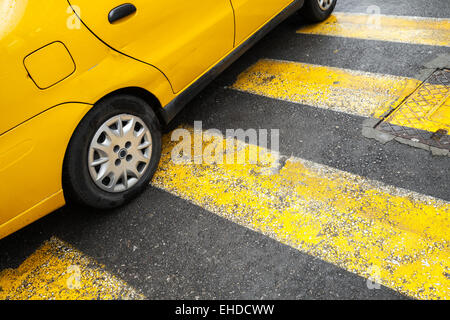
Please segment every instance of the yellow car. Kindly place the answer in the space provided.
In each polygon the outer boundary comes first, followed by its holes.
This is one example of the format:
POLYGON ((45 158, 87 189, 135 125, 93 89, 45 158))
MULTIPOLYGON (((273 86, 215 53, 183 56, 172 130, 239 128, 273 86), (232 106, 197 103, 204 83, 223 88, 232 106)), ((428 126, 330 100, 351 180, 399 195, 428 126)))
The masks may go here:
POLYGON ((113 0, 0 0, 0 95, 1 99, 0 138, 0 239, 71 201, 96 208, 105 209, 120 206, 139 194, 149 183, 158 165, 161 151, 161 127, 167 124, 193 96, 264 35, 291 14, 298 11, 311 21, 321 21, 327 18, 334 8, 336 0, 153 0, 134 0, 129 3, 113 0))

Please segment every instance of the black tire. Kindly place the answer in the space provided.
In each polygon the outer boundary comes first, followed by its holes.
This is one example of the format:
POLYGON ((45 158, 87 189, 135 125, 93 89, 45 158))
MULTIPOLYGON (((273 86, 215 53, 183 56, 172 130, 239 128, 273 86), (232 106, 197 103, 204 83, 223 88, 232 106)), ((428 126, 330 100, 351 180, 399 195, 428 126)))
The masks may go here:
POLYGON ((161 131, 159 122, 155 114, 149 105, 143 100, 134 96, 128 95, 117 95, 105 99, 101 101, 88 112, 76 129, 69 144, 65 157, 63 171, 63 187, 65 198, 68 203, 74 203, 100 209, 109 209, 121 206, 134 198, 142 192, 148 185, 156 170, 160 160, 161 152, 161 131), (139 180, 131 187, 127 190, 114 193, 103 190, 96 185, 90 175, 88 165, 88 154, 90 145, 95 134, 102 124, 109 119, 120 114, 127 114, 139 117, 145 124, 149 130, 152 140, 151 155, 150 160, 145 170, 139 180))
POLYGON ((319 5, 319 1, 317 0, 305 0, 305 3, 303 7, 300 11, 301 16, 310 22, 321 22, 327 19, 331 14, 336 6, 337 0, 332 0, 333 2, 331 6, 326 10, 321 9, 319 5))

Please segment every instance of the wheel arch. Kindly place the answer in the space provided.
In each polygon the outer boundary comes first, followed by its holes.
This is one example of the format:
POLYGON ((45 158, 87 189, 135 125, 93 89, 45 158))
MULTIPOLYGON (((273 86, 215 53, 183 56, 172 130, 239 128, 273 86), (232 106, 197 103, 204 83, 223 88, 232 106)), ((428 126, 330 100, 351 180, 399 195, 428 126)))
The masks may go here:
POLYGON ((149 106, 156 115, 158 119, 159 123, 161 127, 165 126, 167 124, 163 115, 164 110, 158 98, 154 94, 147 90, 143 88, 139 87, 123 87, 125 88, 118 89, 114 91, 109 93, 101 98, 94 104, 94 109, 97 104, 106 99, 116 95, 126 94, 130 95, 135 96, 144 100, 149 106))

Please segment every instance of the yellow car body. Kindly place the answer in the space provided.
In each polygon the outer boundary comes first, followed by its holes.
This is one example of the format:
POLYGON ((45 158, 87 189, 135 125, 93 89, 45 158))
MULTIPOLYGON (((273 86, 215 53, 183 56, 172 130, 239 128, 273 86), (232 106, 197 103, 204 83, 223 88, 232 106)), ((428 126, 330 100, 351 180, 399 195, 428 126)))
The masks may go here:
POLYGON ((137 9, 132 15, 111 23, 108 19, 108 12, 124 3, 116 0, 0 0, 0 205, 0 239, 66 204, 61 182, 64 158, 72 134, 88 111, 103 97, 118 92, 131 92, 153 102, 158 108, 157 113, 162 122, 169 122, 190 98, 269 30, 303 5, 303 1, 283 0, 170 0, 134 0, 133 4, 137 9))

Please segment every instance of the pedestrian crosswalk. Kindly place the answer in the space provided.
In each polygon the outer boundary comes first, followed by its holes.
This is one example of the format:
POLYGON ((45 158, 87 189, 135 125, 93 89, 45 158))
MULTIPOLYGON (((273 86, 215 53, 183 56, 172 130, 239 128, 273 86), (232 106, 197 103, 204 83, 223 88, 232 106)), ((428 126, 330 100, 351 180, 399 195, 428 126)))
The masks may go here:
MULTIPOLYGON (((448 245, 450 238, 450 203, 442 200, 397 188, 302 159, 275 154, 244 143, 235 144, 236 157, 252 158, 252 154, 266 154, 265 158, 255 164, 196 164, 192 163, 174 164, 172 160, 172 150, 176 144, 166 135, 160 168, 153 180, 153 185, 202 207, 216 214, 319 258, 367 278, 375 279, 379 283, 416 298, 439 299, 450 297, 448 272, 450 257, 448 245)), ((226 139, 216 137, 210 143, 227 145, 226 139)), ((206 133, 194 133, 192 129, 192 135, 201 135, 200 139, 212 140, 206 133)))
POLYGON ((390 109, 395 107, 420 85, 420 81, 416 79, 389 75, 384 75, 366 72, 288 61, 262 59, 242 73, 231 87, 233 89, 274 98, 308 105, 314 107, 318 107, 365 117, 371 116, 378 117, 390 109))
MULTIPOLYGON (((175 163, 172 158, 176 144, 169 133, 164 136, 161 162, 151 185, 192 203, 210 212, 293 248, 365 278, 369 289, 375 284, 381 284, 407 296, 420 299, 450 299, 450 201, 441 199, 388 184, 298 157, 278 152, 231 138, 215 135, 186 126, 192 141, 206 141, 203 147, 212 150, 217 146, 233 145, 236 156, 245 159, 258 158, 257 162, 232 163, 209 161, 205 163, 194 161, 175 163)), ((231 93, 237 91, 344 113, 365 118, 372 117, 383 120, 401 105, 423 82, 418 79, 339 68, 298 61, 287 61, 262 58, 242 72, 226 89, 231 93)), ((0 271, 0 299, 143 299, 143 295, 108 272, 106 268, 60 240, 53 238, 44 244, 18 268, 0 271)), ((306 26, 292 31, 293 37, 297 34, 342 37, 407 43, 411 45, 422 45, 450 47, 450 19, 441 19, 342 13, 335 14, 324 23, 306 26)), ((449 118, 448 109, 442 108, 439 114, 441 122, 449 118)), ((439 101, 448 101, 448 85, 439 101)))
POLYGON ((366 14, 356 14, 352 13, 336 12, 326 21, 320 24, 304 26, 297 31, 298 33, 320 35, 333 36, 371 40, 389 41, 405 43, 450 47, 450 19, 427 18, 419 17, 398 16, 382 15, 378 13, 366 14))
POLYGON ((121 280, 105 270, 103 266, 73 247, 54 237, 44 243, 16 269, 8 269, 0 271, 0 300, 95 300, 99 299, 108 300, 116 299, 135 300, 140 300, 145 297, 121 280))

